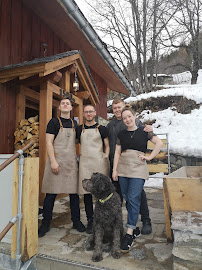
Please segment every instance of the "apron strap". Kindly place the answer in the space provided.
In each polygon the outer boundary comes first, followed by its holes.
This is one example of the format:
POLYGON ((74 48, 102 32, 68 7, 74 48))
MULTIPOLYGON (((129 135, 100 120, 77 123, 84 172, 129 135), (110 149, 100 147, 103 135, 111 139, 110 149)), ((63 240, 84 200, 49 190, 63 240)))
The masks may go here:
POLYGON ((100 125, 97 125, 96 130, 97 133, 98 128, 102 125, 98 124, 100 125))
POLYGON ((57 117, 59 121, 61 132, 63 131, 63 127, 60 117, 57 117))
POLYGON ((85 131, 84 122, 82 125, 82 131, 84 134, 85 131))
POLYGON ((73 133, 75 130, 75 128, 73 120, 70 118, 72 123, 73 133))

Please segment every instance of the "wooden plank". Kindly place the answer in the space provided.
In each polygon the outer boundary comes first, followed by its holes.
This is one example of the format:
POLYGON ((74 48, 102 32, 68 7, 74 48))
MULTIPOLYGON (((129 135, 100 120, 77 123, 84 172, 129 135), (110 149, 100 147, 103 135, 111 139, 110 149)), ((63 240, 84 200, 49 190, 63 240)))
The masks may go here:
MULTIPOLYGON (((39 132, 39 156, 40 160, 39 177, 39 189, 41 193, 41 189, 43 177, 46 161, 47 156, 46 149, 46 128, 49 121, 52 117, 52 107, 53 93, 49 83, 45 83, 41 85, 40 90, 40 101, 39 122, 39 127, 40 125, 39 132)), ((40 205, 44 204, 43 203, 44 198, 44 194, 40 194, 40 205)))
POLYGON ((201 179, 197 178, 166 178, 167 192, 168 190, 169 198, 169 202, 172 212, 175 211, 197 211, 202 212, 202 183, 201 179))
MULTIPOLYGON (((159 160, 167 159, 167 153, 165 152, 160 152, 160 153, 156 155, 154 159, 161 159, 159 160)), ((146 156, 149 156, 150 154, 150 152, 148 152, 147 151, 146 156)))
POLYGON ((45 67, 45 63, 41 63, 37 64, 33 64, 33 65, 17 67, 12 69, 1 70, 0 73, 0 79, 4 79, 17 76, 17 77, 22 75, 29 74, 36 74, 41 72, 44 71, 45 67))
POLYGON ((94 100, 95 100, 95 104, 94 106, 98 103, 100 103, 100 101, 98 97, 97 93, 90 77, 88 72, 82 59, 81 57, 81 55, 77 61, 78 64, 79 62, 79 65, 78 66, 81 72, 81 73, 85 74, 85 75, 87 78, 87 82, 91 89, 91 91, 90 91, 92 95, 94 100))
POLYGON ((21 55, 22 55, 22 31, 22 3, 18 1, 12 1, 12 5, 11 14, 12 14, 11 19, 11 44, 10 42, 11 50, 11 61, 10 63, 14 64, 23 62, 22 61, 21 55))
MULTIPOLYGON (((154 144, 149 140, 147 146, 148 149, 153 149, 154 148, 154 144)), ((166 139, 162 139, 160 140, 164 143, 163 144, 162 148, 166 148, 167 150, 167 140, 166 139)))
POLYGON ((64 71, 62 78, 59 83, 59 87, 60 87, 66 91, 66 92, 70 92, 70 74, 67 70, 65 73, 64 71))
POLYGON ((91 103, 94 107, 97 103, 100 103, 98 102, 100 101, 96 102, 97 98, 96 99, 97 94, 96 92, 96 97, 94 91, 95 93, 94 86, 93 87, 92 82, 90 78, 89 79, 89 75, 90 74, 86 73, 86 69, 82 67, 80 67, 80 62, 82 62, 83 61, 79 61, 78 63, 77 61, 78 75, 79 79, 81 82, 85 90, 89 92, 90 94, 89 98, 91 102, 91 103))
MULTIPOLYGON (((52 82, 48 82, 49 87, 51 88, 54 94, 55 95, 59 98, 61 99, 60 90, 61 88, 57 86, 56 85, 51 83, 52 82)), ((75 95, 72 94, 72 98, 74 99, 76 104, 83 104, 82 100, 75 95)))
POLYGON ((168 173, 168 164, 147 164, 149 172, 151 173, 155 173, 159 172, 168 173))
POLYGON ((0 61, 0 65, 2 68, 2 66, 10 64, 10 60, 11 40, 11 11, 12 5, 11 0, 6 0, 8 1, 0 1, 0 50, 1 54, 0 61), (9 14, 10 16, 7 15, 9 14))
POLYGON ((38 75, 41 77, 45 76, 53 72, 61 69, 74 63, 77 58, 78 60, 79 54, 73 54, 75 55, 68 56, 64 58, 51 62, 45 64, 45 70, 38 75))
POLYGON ((22 5, 22 46, 22 62, 32 60, 31 55, 31 51, 32 45, 31 41, 32 41, 31 35, 32 35, 31 27, 32 19, 31 11, 24 6, 26 5, 22 5))
POLYGON ((163 191, 164 205, 165 217, 166 233, 167 238, 168 242, 173 242, 173 236, 171 228, 171 209, 170 209, 168 193, 167 188, 166 182, 164 179, 163 186, 163 191))
POLYGON ((32 33, 31 38, 31 58, 33 59, 42 57, 44 55, 41 55, 41 44, 42 42, 40 38, 40 26, 41 22, 39 16, 33 12, 31 13, 32 17, 32 22, 31 29, 32 33))
MULTIPOLYGON (((39 158, 25 158, 24 170, 23 185, 22 207, 23 217, 22 221, 21 250, 23 260, 27 260, 37 254, 38 250, 38 203, 39 169, 39 158)), ((12 212, 12 216, 15 216, 17 213, 18 191, 18 158, 14 162, 13 192, 12 212)), ((13 225, 12 233, 11 256, 14 260, 16 250, 17 228, 17 224, 13 225)))
POLYGON ((22 88, 17 91, 16 100, 16 127, 17 129, 20 120, 25 119, 25 96, 24 91, 22 88))

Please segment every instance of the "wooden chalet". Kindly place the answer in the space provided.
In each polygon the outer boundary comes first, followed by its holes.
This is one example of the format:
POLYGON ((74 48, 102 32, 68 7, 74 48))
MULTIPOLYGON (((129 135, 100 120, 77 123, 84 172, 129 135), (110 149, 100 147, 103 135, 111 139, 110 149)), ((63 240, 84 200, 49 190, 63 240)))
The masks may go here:
POLYGON ((72 117, 78 117, 80 124, 83 120, 82 113, 84 104, 93 104, 99 116, 106 118, 107 114, 107 90, 114 90, 126 94, 132 89, 129 83, 113 59, 105 46, 79 9, 74 0, 42 0, 38 1, 32 0, 2 0, 0 3, 0 119, 1 123, 0 136, 1 140, 0 145, 0 154, 9 154, 14 152, 14 132, 19 121, 39 114, 39 135, 40 181, 41 184, 46 159, 45 138, 46 125, 51 118, 58 115, 57 108, 62 95, 65 93, 73 100, 73 108, 72 117), (79 91, 75 93, 72 86, 75 76, 75 69, 77 69, 77 74, 80 86, 79 91))

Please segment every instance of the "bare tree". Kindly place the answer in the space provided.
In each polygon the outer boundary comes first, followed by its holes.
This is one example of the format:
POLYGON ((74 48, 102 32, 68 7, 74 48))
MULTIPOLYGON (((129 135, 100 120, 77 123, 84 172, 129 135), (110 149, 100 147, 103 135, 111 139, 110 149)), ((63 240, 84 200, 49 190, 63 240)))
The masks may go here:
POLYGON ((179 5, 179 9, 178 12, 174 18, 174 29, 170 28, 166 28, 168 36, 167 40, 164 43, 165 46, 171 46, 174 48, 185 48, 190 55, 191 55, 192 61, 191 65, 190 65, 189 69, 192 75, 191 84, 195 84, 197 81, 200 59, 199 54, 199 43, 200 31, 202 31, 202 0, 174 0, 174 3, 179 5))
POLYGON ((175 9, 171 8, 170 1, 166 0, 97 0, 96 3, 87 1, 93 11, 92 13, 94 18, 91 21, 95 29, 99 31, 105 39, 105 43, 108 39, 107 45, 110 51, 122 67, 129 79, 131 80, 131 72, 133 74, 132 79, 138 94, 152 89, 153 81, 153 74, 156 70, 155 66, 156 62, 158 43, 162 32, 175 14, 177 10, 177 6, 175 9), (150 74, 150 82, 148 82, 148 67, 150 74), (147 65, 148 59, 150 59, 150 66, 147 65), (133 73, 130 69, 127 73, 127 70, 132 68, 133 73))

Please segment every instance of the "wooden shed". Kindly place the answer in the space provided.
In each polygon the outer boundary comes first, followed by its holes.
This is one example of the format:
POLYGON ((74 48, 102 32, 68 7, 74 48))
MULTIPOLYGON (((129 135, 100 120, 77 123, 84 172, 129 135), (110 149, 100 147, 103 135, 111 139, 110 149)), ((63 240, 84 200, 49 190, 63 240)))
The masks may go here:
POLYGON ((96 106, 96 110, 99 116, 107 118, 107 90, 114 90, 128 95, 132 88, 122 72, 117 65, 104 44, 81 12, 76 4, 73 0, 42 0, 38 1, 32 0, 27 1, 23 0, 1 0, 0 5, 0 118, 1 124, 0 135, 1 139, 0 146, 0 154, 9 154, 14 152, 14 131, 19 120, 39 114, 40 128, 39 156, 40 158, 40 182, 41 182, 46 159, 45 142, 45 131, 47 122, 53 117, 57 115, 57 106, 62 94, 66 91, 73 100, 73 112, 72 117, 78 117, 81 124, 83 105, 90 103, 96 106), (73 93, 72 84, 75 74, 76 67, 80 86, 79 90, 77 94, 73 93))

